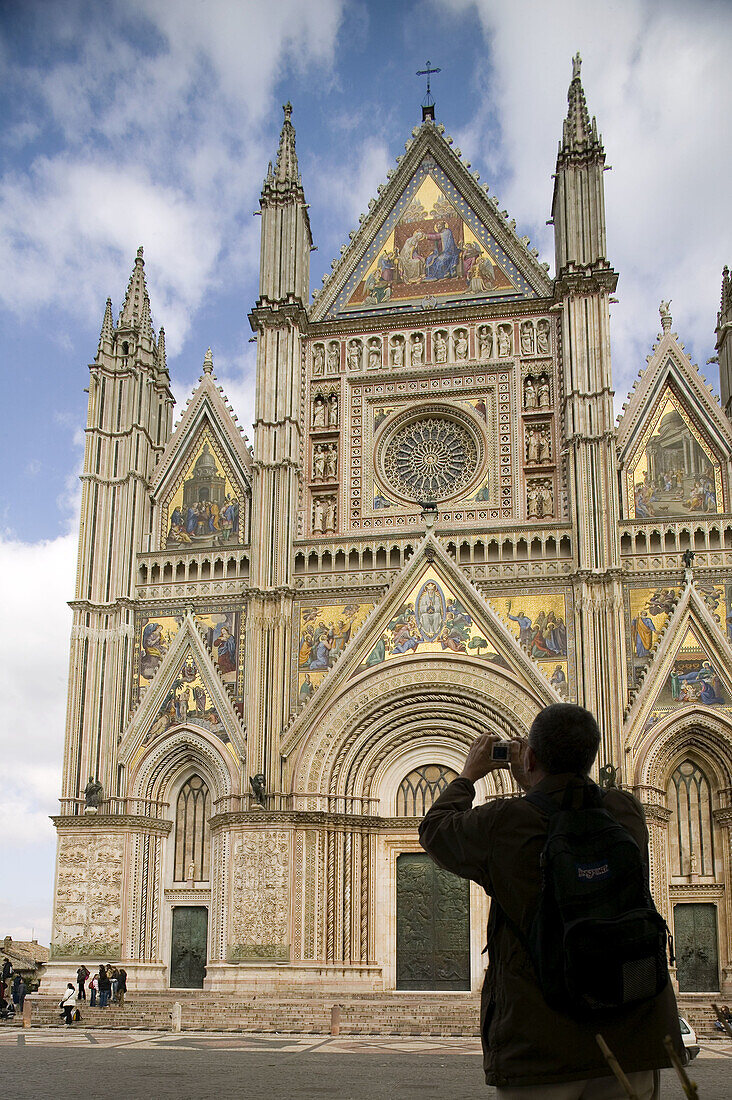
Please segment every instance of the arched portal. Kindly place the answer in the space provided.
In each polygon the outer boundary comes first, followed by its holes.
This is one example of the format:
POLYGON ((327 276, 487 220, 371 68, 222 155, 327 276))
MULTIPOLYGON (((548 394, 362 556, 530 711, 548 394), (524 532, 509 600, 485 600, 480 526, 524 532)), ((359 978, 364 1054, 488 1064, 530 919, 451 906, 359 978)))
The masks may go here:
MULTIPOLYGON (((323 885, 314 905, 304 898, 302 942, 317 942, 319 928, 324 928, 323 956, 327 964, 375 967, 385 988, 476 989, 482 978, 481 956, 488 905, 484 892, 449 875, 443 883, 419 845, 417 827, 420 817, 451 778, 460 773, 470 744, 479 734, 490 732, 505 738, 526 733, 537 711, 552 700, 511 678, 509 670, 457 657, 404 660, 400 665, 368 671, 344 686, 340 694, 312 712, 311 724, 290 748, 291 790, 300 799, 320 797, 337 817, 337 826, 324 828, 321 843, 323 885), (427 954, 433 961, 423 968, 427 954)), ((478 800, 514 789, 508 772, 495 772, 478 786, 478 800)))

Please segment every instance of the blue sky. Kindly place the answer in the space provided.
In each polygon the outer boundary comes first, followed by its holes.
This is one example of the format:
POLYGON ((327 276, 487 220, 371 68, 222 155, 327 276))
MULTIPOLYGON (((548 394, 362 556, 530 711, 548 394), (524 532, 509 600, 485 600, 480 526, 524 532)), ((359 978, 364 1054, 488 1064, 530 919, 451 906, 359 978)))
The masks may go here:
POLYGON ((207 0, 75 0, 0 0, 0 92, 4 106, 0 162, 0 359, 6 395, 0 506, 0 574, 6 613, 0 632, 0 690, 6 703, 2 755, 16 782, 0 808, 4 839, 12 838, 2 875, 21 876, 27 887, 17 901, 0 903, 0 932, 48 934, 54 841, 48 818, 59 794, 70 617, 65 601, 73 595, 78 489, 88 377, 107 295, 118 313, 138 244, 143 243, 155 326, 165 325, 173 393, 184 403, 210 344, 217 374, 243 424, 252 422, 254 354, 247 314, 257 295, 259 219, 252 217, 268 160, 275 154, 284 100, 292 99, 300 165, 318 251, 312 254, 311 285, 316 288, 419 120, 424 81, 414 74, 429 58, 443 70, 433 81, 438 120, 553 268, 550 216, 553 171, 574 52, 580 50, 590 113, 596 114, 612 170, 606 177, 609 258, 621 275, 612 318, 614 378, 620 406, 659 331, 658 302, 670 297, 675 329, 716 390, 718 372, 704 363, 713 353, 721 267, 732 260, 729 198, 732 85, 726 52, 732 32, 732 4, 644 0, 516 0, 501 6, 489 0, 207 0))

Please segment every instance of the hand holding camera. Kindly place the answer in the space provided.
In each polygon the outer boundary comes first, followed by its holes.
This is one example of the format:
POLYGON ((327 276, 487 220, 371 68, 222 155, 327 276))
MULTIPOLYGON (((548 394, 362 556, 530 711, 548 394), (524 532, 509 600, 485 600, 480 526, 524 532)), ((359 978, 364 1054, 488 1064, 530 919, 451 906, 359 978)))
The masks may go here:
POLYGON ((501 768, 509 768, 513 763, 518 761, 518 755, 520 748, 518 742, 505 740, 491 734, 482 734, 472 744, 461 775, 474 782, 494 770, 501 768))

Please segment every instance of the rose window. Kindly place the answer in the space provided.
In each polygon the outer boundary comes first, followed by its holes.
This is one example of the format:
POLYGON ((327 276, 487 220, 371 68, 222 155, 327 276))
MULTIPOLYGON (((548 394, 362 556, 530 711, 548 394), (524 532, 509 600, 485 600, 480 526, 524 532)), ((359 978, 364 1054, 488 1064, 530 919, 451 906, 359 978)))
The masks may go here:
POLYGON ((478 443, 473 433, 465 426, 445 417, 432 416, 409 422, 401 427, 393 434, 384 448, 382 462, 384 475, 397 494, 410 499, 422 501, 445 499, 456 495, 474 479, 480 459, 478 443))

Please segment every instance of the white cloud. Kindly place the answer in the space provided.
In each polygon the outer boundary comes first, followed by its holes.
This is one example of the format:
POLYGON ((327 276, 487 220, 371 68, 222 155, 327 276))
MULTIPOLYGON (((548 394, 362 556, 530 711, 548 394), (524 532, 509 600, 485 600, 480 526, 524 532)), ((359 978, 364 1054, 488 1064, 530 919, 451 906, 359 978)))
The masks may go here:
POLYGON ((476 84, 484 87, 485 105, 458 140, 464 151, 502 175, 500 200, 519 223, 519 232, 530 231, 544 258, 553 261, 553 238, 544 221, 550 216, 553 171, 571 74, 570 57, 579 49, 583 58, 582 76, 590 113, 597 117, 612 172, 606 175, 608 257, 621 275, 612 320, 614 381, 620 398, 630 386, 658 331, 658 304, 662 297, 673 299, 674 328, 702 365, 713 349, 721 270, 732 254, 728 199, 732 152, 728 105, 732 99, 732 84, 727 45, 732 34, 732 6, 700 1, 694 5, 646 0, 617 0, 611 5, 586 4, 585 0, 564 0, 550 5, 529 0, 499 6, 488 0, 439 0, 438 6, 479 13, 489 50, 490 81, 476 73, 476 84), (501 124, 498 147, 487 131, 497 118, 501 124))
POLYGON ((0 804, 0 832, 7 847, 28 847, 29 875, 35 858, 32 849, 53 843, 54 830, 47 816, 58 811, 65 723, 65 705, 68 671, 71 613, 63 598, 73 598, 76 561, 77 535, 71 533, 58 539, 31 544, 0 537, 0 599, 5 621, 15 626, 0 632, 0 691, 6 715, 12 715, 3 732, 3 766, 6 779, 0 804))
POLYGON ((155 311, 164 318, 170 354, 180 351, 195 311, 209 288, 231 268, 251 261, 250 230, 239 225, 242 209, 251 209, 270 150, 268 130, 273 90, 285 68, 296 71, 331 65, 344 0, 280 0, 275 4, 254 0, 179 0, 174 5, 164 0, 118 0, 107 7, 104 19, 92 18, 97 5, 64 3, 34 8, 38 31, 43 17, 43 41, 54 41, 59 47, 32 68, 16 62, 0 39, 9 84, 24 91, 29 118, 18 122, 13 131, 15 146, 39 137, 29 120, 34 111, 60 151, 30 158, 29 164, 3 182, 0 200, 0 301, 23 316, 44 305, 62 306, 71 316, 90 322, 100 318, 100 287, 117 287, 128 274, 137 244, 144 243, 151 261, 149 275, 155 311), (244 257, 236 246, 245 240, 244 257))

